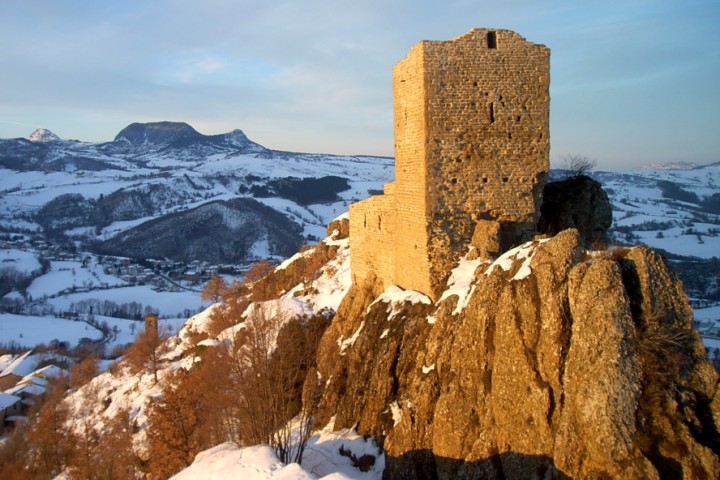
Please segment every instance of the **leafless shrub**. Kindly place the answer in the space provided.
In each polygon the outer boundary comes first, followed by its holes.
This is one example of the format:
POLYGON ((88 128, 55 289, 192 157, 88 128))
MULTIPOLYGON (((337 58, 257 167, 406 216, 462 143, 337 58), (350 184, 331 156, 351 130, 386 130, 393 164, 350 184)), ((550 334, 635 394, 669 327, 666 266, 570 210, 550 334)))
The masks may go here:
POLYGON ((595 168, 597 163, 595 160, 592 160, 586 156, 581 154, 576 153, 574 154, 567 154, 562 157, 563 165, 563 169, 567 171, 568 177, 575 177, 585 175, 587 174, 595 168))

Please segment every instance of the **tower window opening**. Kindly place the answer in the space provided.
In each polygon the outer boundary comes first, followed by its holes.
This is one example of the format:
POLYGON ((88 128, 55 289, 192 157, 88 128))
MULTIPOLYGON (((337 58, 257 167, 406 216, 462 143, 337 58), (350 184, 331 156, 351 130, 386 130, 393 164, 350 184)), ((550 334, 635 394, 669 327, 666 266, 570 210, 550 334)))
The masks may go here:
POLYGON ((493 104, 491 101, 489 110, 490 118, 490 123, 494 123, 495 121, 494 102, 493 104))
POLYGON ((496 49, 497 47, 497 35, 495 31, 489 31, 487 35, 487 44, 488 48, 492 49, 496 49))

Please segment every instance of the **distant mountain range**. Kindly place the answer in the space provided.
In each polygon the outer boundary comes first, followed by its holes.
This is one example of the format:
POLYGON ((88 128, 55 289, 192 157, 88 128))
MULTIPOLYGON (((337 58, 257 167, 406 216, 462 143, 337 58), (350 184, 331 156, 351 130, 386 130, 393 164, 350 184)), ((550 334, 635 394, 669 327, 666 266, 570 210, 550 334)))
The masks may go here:
POLYGON ((0 139, 0 168, 4 170, 0 183, 0 231, 40 236, 56 245, 77 246, 90 251, 141 258, 152 256, 186 260, 188 256, 216 263, 244 264, 263 257, 283 258, 295 252, 300 244, 324 236, 325 225, 336 216, 344 212, 350 202, 366 197, 394 175, 392 158, 304 154, 271 150, 252 141, 240 130, 218 135, 203 135, 184 122, 132 123, 118 133, 113 142, 91 143, 63 140, 48 130, 38 129, 26 138, 0 139), (222 247, 212 246, 221 240, 226 244, 222 247))
MULTIPOLYGON (((219 263, 243 264, 262 257, 282 258, 295 252, 299 244, 323 237, 327 222, 346 211, 348 204, 381 190, 383 183, 394 179, 393 158, 365 156, 339 156, 276 151, 253 142, 240 130, 218 135, 203 135, 184 122, 132 123, 117 134, 113 142, 93 143, 63 140, 48 130, 39 129, 26 138, 0 139, 0 233, 25 235, 68 248, 139 258, 159 256, 178 259, 192 258, 219 263)), ((716 266, 720 243, 720 163, 698 166, 680 162, 672 165, 652 165, 632 173, 595 172, 591 175, 601 182, 611 198, 614 211, 613 235, 619 242, 643 243, 664 251, 682 277, 692 298, 720 300, 720 267, 716 266)), ((561 178, 565 172, 553 169, 550 177, 561 178)))

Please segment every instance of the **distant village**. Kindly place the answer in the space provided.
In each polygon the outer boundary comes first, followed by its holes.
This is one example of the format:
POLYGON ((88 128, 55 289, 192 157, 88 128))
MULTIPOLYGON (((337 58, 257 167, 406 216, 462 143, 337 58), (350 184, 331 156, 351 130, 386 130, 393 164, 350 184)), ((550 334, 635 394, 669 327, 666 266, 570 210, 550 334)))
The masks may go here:
MULTIPOLYGON (((131 285, 151 285, 159 291, 199 290, 197 287, 216 275, 221 274, 241 276, 243 272, 247 270, 247 266, 224 264, 226 265, 214 265, 207 262, 195 260, 189 263, 167 259, 150 259, 139 261, 124 257, 119 257, 91 254, 86 252, 78 253, 69 252, 65 246, 52 245, 44 240, 30 240, 24 235, 0 237, 0 248, 6 249, 10 248, 34 252, 42 259, 48 261, 70 261, 81 262, 83 268, 95 259, 103 268, 104 273, 115 276, 131 285)), ((77 288, 73 292, 84 291, 77 288)))
MULTIPOLYGON (((88 301, 79 301, 75 307, 72 306, 65 311, 57 311, 44 300, 65 295, 138 286, 146 286, 157 292, 174 292, 187 291, 200 293, 203 284, 218 274, 233 277, 240 277, 248 267, 241 265, 214 265, 207 262, 195 260, 189 263, 167 259, 134 260, 129 258, 68 251, 67 246, 50 245, 46 240, 28 239, 25 235, 0 236, 0 248, 21 250, 33 253, 39 260, 43 274, 48 273, 52 262, 74 262, 82 269, 88 268, 88 275, 94 278, 70 285, 42 298, 36 298, 16 292, 2 298, 2 310, 12 313, 43 315, 53 315, 71 319, 83 319, 82 314, 87 313, 87 304, 84 309, 80 305, 88 301), (97 267, 101 268, 104 274, 112 276, 123 282, 105 282, 97 273, 97 267)), ((132 319, 140 319, 142 312, 115 315, 96 311, 93 313, 132 319)), ((56 264, 52 267, 58 270, 74 270, 74 267, 63 267, 56 264)), ((127 310, 121 305, 119 311, 127 310)))
POLYGON ((38 353, 31 351, 27 351, 21 354, 10 354, 0 355, 0 435, 6 428, 13 427, 16 423, 26 421, 28 413, 32 408, 45 394, 49 382, 62 376, 67 376, 68 372, 67 368, 68 362, 66 357, 50 352, 38 353))

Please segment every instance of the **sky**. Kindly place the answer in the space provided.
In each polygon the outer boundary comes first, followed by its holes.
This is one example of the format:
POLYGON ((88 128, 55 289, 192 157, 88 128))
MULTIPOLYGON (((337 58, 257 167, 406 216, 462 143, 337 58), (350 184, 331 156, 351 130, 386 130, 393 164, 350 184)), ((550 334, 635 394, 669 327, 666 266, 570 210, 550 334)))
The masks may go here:
POLYGON ((0 138, 26 137, 36 128, 47 128, 66 140, 109 141, 130 122, 184 121, 206 135, 241 129, 253 140, 269 148, 314 153, 393 155, 392 86, 391 69, 418 41, 454 39, 474 27, 507 28, 551 49, 551 165, 560 166, 565 155, 580 154, 596 161, 599 169, 625 171, 643 164, 684 161, 702 164, 720 161, 720 0, 443 0, 201 0, 125 0, 121 2, 88 0, 0 0, 0 138))

